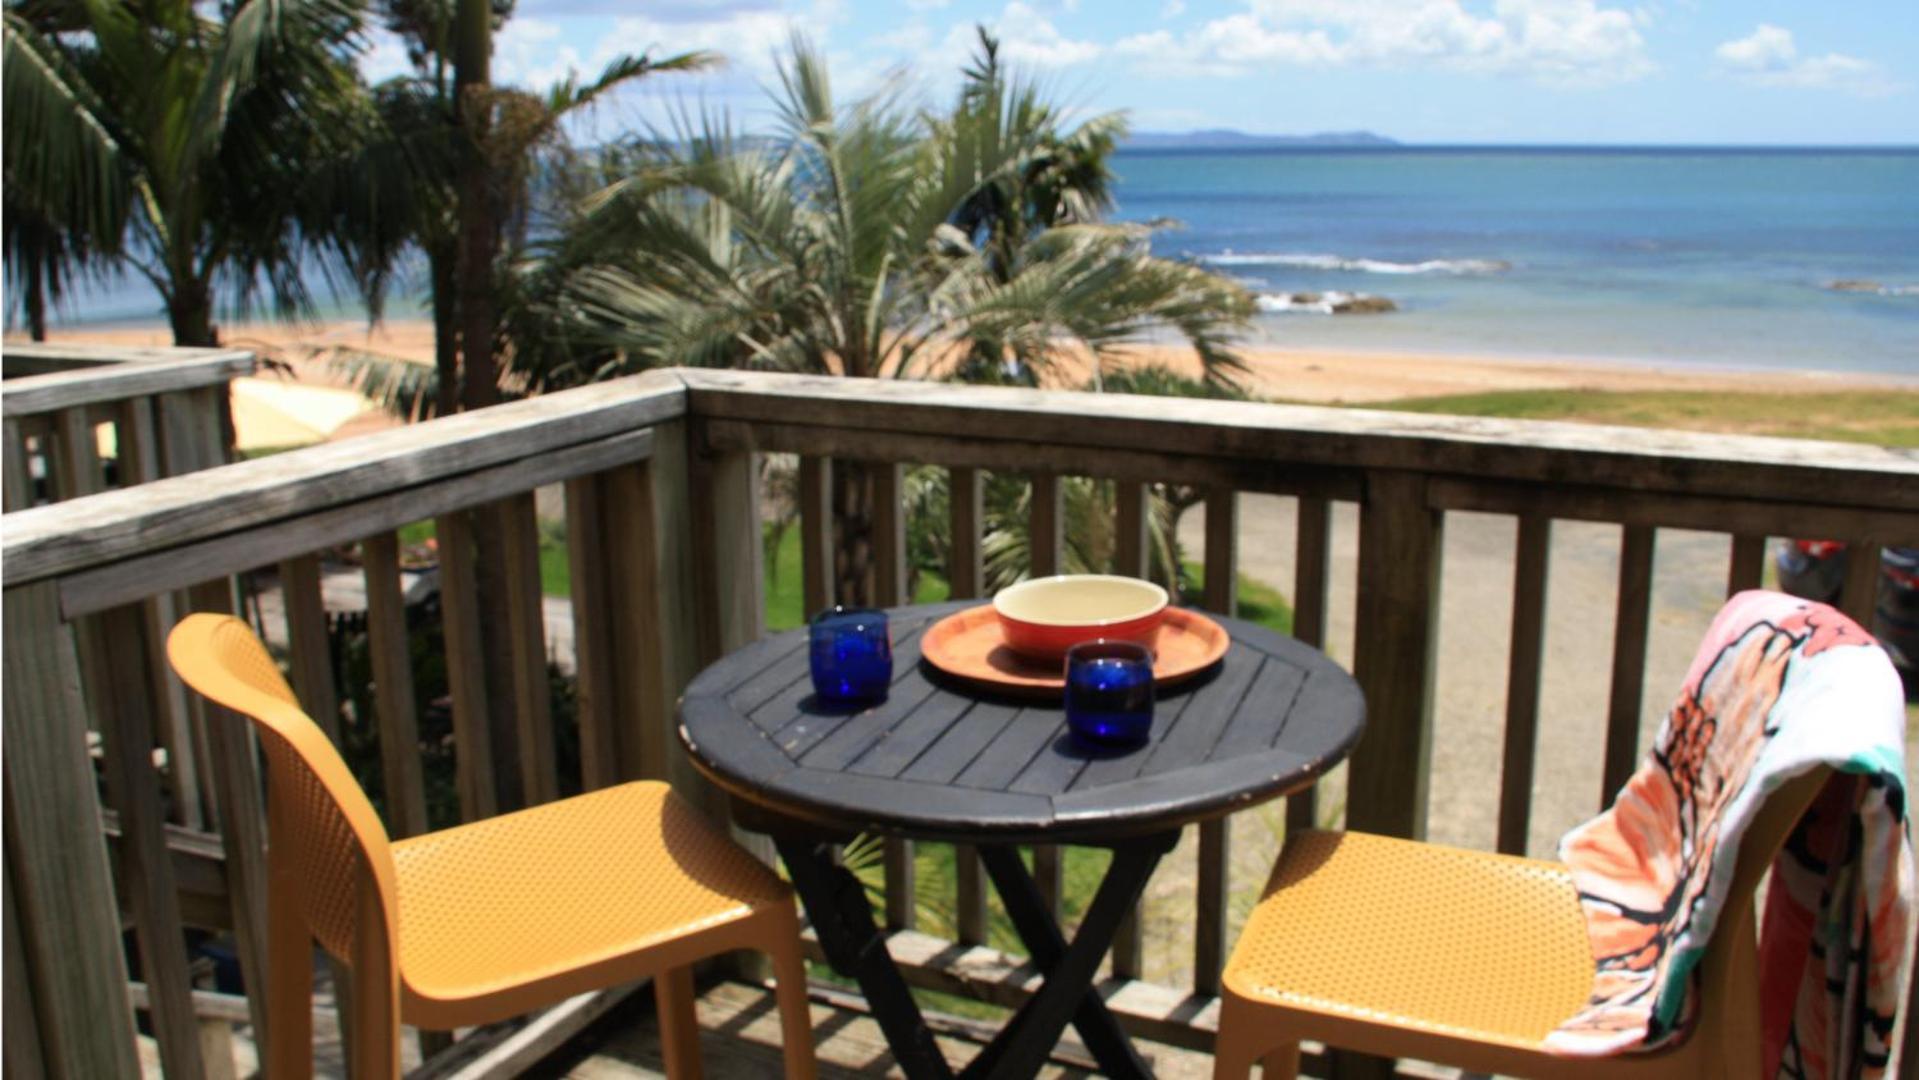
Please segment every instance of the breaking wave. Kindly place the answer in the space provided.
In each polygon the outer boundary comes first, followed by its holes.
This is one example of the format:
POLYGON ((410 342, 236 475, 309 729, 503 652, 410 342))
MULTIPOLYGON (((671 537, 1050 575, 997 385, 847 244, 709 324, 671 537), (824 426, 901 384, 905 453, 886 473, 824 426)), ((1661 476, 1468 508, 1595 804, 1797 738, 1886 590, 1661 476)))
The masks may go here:
POLYGON ((1329 270, 1398 275, 1427 274, 1478 275, 1501 273, 1511 268, 1511 263, 1504 260, 1478 259, 1437 259, 1414 262, 1402 262, 1311 253, 1242 253, 1228 252, 1198 256, 1198 261, 1213 266, 1246 266, 1269 265, 1329 270))

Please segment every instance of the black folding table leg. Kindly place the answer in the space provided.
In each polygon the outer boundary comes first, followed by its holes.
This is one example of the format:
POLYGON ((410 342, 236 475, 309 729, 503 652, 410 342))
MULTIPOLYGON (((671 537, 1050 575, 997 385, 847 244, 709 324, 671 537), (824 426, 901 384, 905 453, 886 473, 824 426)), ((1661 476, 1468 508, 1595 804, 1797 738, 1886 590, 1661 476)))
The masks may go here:
POLYGON ((888 951, 885 938, 874 918, 860 881, 833 861, 829 845, 775 837, 775 843, 830 963, 838 973, 857 979, 902 1071, 913 1080, 950 1080, 953 1074, 888 951))
POLYGON ((1149 1078, 1150 1072, 1091 984, 1125 914, 1135 906, 1156 864, 1177 839, 1176 833, 1114 850, 1113 861, 1072 943, 1068 945, 1015 848, 982 846, 980 853, 1015 927, 1036 965, 1046 973, 1041 991, 1020 1010, 1002 1033, 965 1069, 964 1076, 1032 1076, 1058 1040, 1069 1018, 1107 1076, 1149 1078))

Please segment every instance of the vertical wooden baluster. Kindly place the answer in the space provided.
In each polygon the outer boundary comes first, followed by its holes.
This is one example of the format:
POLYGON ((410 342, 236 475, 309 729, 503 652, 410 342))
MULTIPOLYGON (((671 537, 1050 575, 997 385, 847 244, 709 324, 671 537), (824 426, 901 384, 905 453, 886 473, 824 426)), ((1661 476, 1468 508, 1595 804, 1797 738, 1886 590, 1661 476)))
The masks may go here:
POLYGON ((558 795, 554 734, 550 708, 550 685, 547 671, 537 511, 533 492, 526 492, 498 503, 503 532, 507 609, 514 695, 515 739, 518 750, 522 798, 528 806, 553 801, 558 795))
POLYGON ((6 513, 22 509, 32 504, 31 480, 28 466, 24 432, 20 423, 14 420, 5 420, 0 440, 4 448, 4 474, 0 481, 0 503, 6 513))
MULTIPOLYGON (((949 501, 950 529, 948 574, 951 599, 972 599, 983 593, 982 531, 984 519, 982 474, 976 467, 954 467, 949 473, 949 501)), ((983 944, 987 936, 986 878, 974 845, 955 845, 956 875, 956 931, 960 943, 983 944)))
POLYGON ((26 961, 26 936, 15 908, 10 874, 0 874, 0 909, 4 922, 4 943, 0 950, 4 957, 4 995, 1 1003, 0 1031, 4 1031, 4 1039, 0 1039, 0 1054, 5 1076, 23 1078, 50 1077, 58 1074, 49 1069, 38 1031, 41 989, 34 983, 26 961))
MULTIPOLYGON (((204 390, 164 394, 148 400, 157 417, 154 425, 161 475, 171 477, 226 464, 234 458, 227 386, 223 385, 204 390)), ((211 761, 214 751, 207 725, 207 713, 197 695, 188 694, 189 717, 195 746, 201 760, 211 761)), ((205 583, 194 596, 209 598, 224 594, 227 606, 215 608, 198 608, 192 595, 181 600, 196 610, 235 611, 232 601, 233 580, 222 583, 205 583)), ((203 802, 207 805, 209 818, 217 817, 219 782, 203 783, 203 802)))
MULTIPOLYGON (((1194 989, 1198 994, 1217 994, 1225 957, 1225 940, 1229 911, 1231 818, 1223 816, 1200 824, 1194 953, 1194 989)), ((1205 608, 1229 617, 1235 613, 1237 594, 1238 493, 1228 490, 1208 492, 1205 502, 1205 608)))
POLYGON ((1029 530, 1030 573, 1034 578, 1064 573, 1064 556, 1062 491, 1059 476, 1048 473, 1035 473, 1032 478, 1029 530))
MULTIPOLYGON (((658 752, 659 773, 690 797, 699 794, 702 782, 687 755, 675 747, 676 706, 681 692, 703 665, 695 639, 686 629, 697 623, 705 598, 695 588, 695 527, 687 425, 681 420, 656 425, 653 456, 649 460, 604 474, 608 525, 606 545, 614 588, 607 602, 616 605, 614 624, 621 642, 636 655, 629 677, 619 683, 623 701, 631 695, 637 731, 621 730, 621 745, 646 739, 658 752)), ((759 527, 756 515, 746 526, 757 541, 759 527)), ((755 513, 757 508, 734 504, 734 513, 755 513)), ((760 578, 746 584, 758 590, 760 578)), ((757 623, 743 631, 757 633, 757 623)))
MULTIPOLYGON (((1399 471, 1369 472, 1361 505, 1354 673, 1367 701, 1368 727, 1349 762, 1347 828, 1421 840, 1425 834, 1431 764, 1432 696, 1443 516, 1429 505, 1426 475, 1399 471)), ((1329 1073, 1342 1078, 1394 1076, 1393 1061, 1342 1050, 1328 1055, 1329 1073)))
MULTIPOLYGON (((758 457, 746 451, 714 451, 697 427, 686 443, 691 464, 690 484, 692 565, 695 590, 697 661, 703 667, 759 639, 763 633, 765 604, 762 531, 760 523, 758 457)), ((722 813, 724 803, 710 786, 689 778, 702 798, 722 813)), ((770 841, 754 835, 748 845, 769 860, 773 857, 770 841)), ((666 464, 656 457, 652 474, 656 483, 664 483, 658 472, 666 464)))
POLYGON ((1427 503, 1427 477, 1414 472, 1381 471, 1368 474, 1360 521, 1355 676, 1367 698, 1367 729, 1350 760, 1347 825, 1351 829, 1418 839, 1424 837, 1430 775, 1433 655, 1443 520, 1427 503))
MULTIPOLYGON (((283 560, 279 566, 290 648, 291 683, 303 708, 337 747, 341 745, 337 691, 333 674, 322 591, 321 565, 316 554, 283 560)), ((329 957, 328 966, 336 992, 336 1009, 341 1027, 343 1045, 353 1046, 351 978, 342 961, 329 957)))
POLYGON ((805 608, 801 617, 809 618, 832 604, 836 588, 834 569, 832 464, 831 458, 804 455, 800 460, 799 488, 803 598, 805 608))
POLYGON ((1608 806, 1637 765, 1639 731, 1650 614, 1656 533, 1652 526, 1625 525, 1622 534, 1618 595, 1601 807, 1608 806))
MULTIPOLYGON (((1063 522, 1062 491, 1058 475, 1037 472, 1032 478, 1029 536, 1030 573, 1033 578, 1063 573, 1063 522)), ((1037 846, 1034 850, 1034 875, 1041 894, 1056 921, 1060 918, 1063 883, 1063 863, 1059 849, 1052 846, 1037 846)))
POLYGON ((1033 875, 1040 893, 1056 922, 1063 918, 1062 900, 1063 896, 1064 849, 1055 845, 1036 845, 1033 849, 1033 875))
POLYGON ((978 468, 956 467, 950 470, 949 491, 950 535, 948 575, 951 598, 964 599, 981 596, 984 591, 983 559, 981 543, 984 521, 982 473, 978 468))
POLYGON ((1149 527, 1150 487, 1143 483, 1122 480, 1115 482, 1116 517, 1115 558, 1114 572, 1121 575, 1142 578, 1149 577, 1149 556, 1151 541, 1149 527))
POLYGON ((1872 631, 1880 578, 1882 558, 1880 545, 1853 541, 1846 548, 1846 570, 1838 607, 1868 632, 1872 631))
MULTIPOLYGON (((690 600, 697 650, 690 660, 702 667, 763 637, 765 616, 763 534, 761 525, 758 457, 747 451, 714 451, 702 431, 697 427, 679 441, 687 457, 676 458, 656 440, 656 456, 643 473, 654 492, 643 505, 664 508, 683 499, 690 512, 689 559, 694 590, 690 600), (689 475, 683 485, 666 474, 676 466, 689 475)), ((726 816, 726 803, 719 791, 688 768, 675 783, 716 816, 726 816)), ((735 839, 769 865, 777 860, 770 837, 734 829, 735 839)), ((735 971, 747 980, 764 981, 771 969, 764 954, 750 953, 740 955, 735 971)), ((652 517, 650 527, 657 545, 648 566, 659 566, 671 521, 652 517)), ((659 717, 663 731, 671 730, 671 712, 659 717)))
MULTIPOLYGON (((1330 579, 1330 504, 1327 499, 1301 496, 1297 502, 1293 635, 1304 644, 1323 650, 1325 645, 1328 588, 1330 579)), ((1287 798, 1286 828, 1288 835, 1317 826, 1316 786, 1309 787, 1287 798)))
POLYGON ((1205 589, 1204 606, 1210 611, 1230 617, 1236 613, 1237 589, 1237 553, 1238 509, 1237 492, 1216 491, 1208 494, 1205 501, 1205 589))
MULTIPOLYGON (((870 466, 874 489, 873 529, 876 591, 874 598, 876 607, 891 608, 907 603, 908 574, 906 544, 904 466, 898 463, 875 463, 870 466)), ((899 838, 887 838, 883 845, 883 865, 886 923, 889 929, 913 929, 916 925, 916 881, 914 844, 899 838)))
POLYGON ((436 518, 436 536, 439 555, 444 641, 455 738, 457 780, 463 819, 470 821, 495 816, 499 806, 489 722, 486 683, 476 595, 474 544, 470 522, 466 513, 451 513, 436 518))
POLYGON ((321 568, 317 555, 306 555, 285 560, 279 565, 291 653, 291 682, 303 708, 337 746, 340 742, 338 699, 332 669, 322 591, 321 568))
MULTIPOLYGON (((88 720, 72 638, 61 619, 56 584, 50 581, 6 588, 4 598, 4 673, 0 675, 0 693, 4 693, 4 772, 6 885, 26 947, 21 955, 31 983, 41 1051, 53 1075, 80 1077, 138 1076, 134 1019, 126 995, 128 976, 119 930, 120 916, 102 832, 94 770, 87 747, 88 720)), ((13 973, 14 949, 8 948, 8 971, 13 973)))
POLYGON ((583 789, 592 791, 618 783, 622 776, 617 735, 620 719, 614 687, 617 661, 612 652, 611 608, 616 602, 612 596, 605 538, 607 508, 602 496, 601 477, 591 476, 568 480, 564 489, 576 673, 576 718, 579 732, 583 789))
POLYGON ((1753 535, 1737 534, 1731 538, 1731 557, 1728 578, 1727 593, 1729 597, 1741 591, 1762 587, 1767 537, 1753 535))
POLYGON ((378 721, 388 829, 395 840, 428 831, 418 721, 397 535, 389 532, 366 538, 360 543, 367 603, 369 648, 374 686, 374 702, 378 721))
MULTIPOLYGON (((155 720, 168 763, 165 781, 171 807, 171 819, 191 829, 206 830, 207 820, 201 798, 203 787, 200 771, 203 747, 197 746, 185 687, 173 672, 165 657, 165 636, 179 618, 180 606, 174 593, 156 596, 143 604, 149 626, 144 638, 149 650, 148 669, 154 680, 151 692, 159 710, 155 720)), ((116 421, 116 440, 121 486, 136 486, 161 478, 162 468, 150 398, 134 398, 120 404, 116 421)))
POLYGON ((107 789, 110 803, 118 810, 122 832, 121 857, 122 880, 133 910, 143 976, 149 987, 153 1023, 164 1068, 168 1076, 199 1077, 204 1071, 180 910, 165 833, 160 781, 153 764, 155 737, 152 694, 153 674, 147 670, 146 605, 133 603, 80 620, 80 632, 93 638, 96 655, 113 660, 89 673, 89 697, 104 740, 107 789))
POLYGON ((86 407, 76 407, 58 411, 54 417, 53 481, 50 501, 58 502, 94 493, 103 489, 104 483, 95 434, 86 407))
POLYGON ((706 665, 759 639, 763 635, 764 615, 763 584, 763 551, 758 498, 759 476, 756 456, 749 452, 703 452, 695 455, 693 491, 696 577, 707 605, 700 627, 700 656, 706 665))
MULTIPOLYGON (((1149 521, 1150 495, 1148 484, 1121 480, 1115 482, 1116 512, 1115 574, 1142 578, 1148 577, 1150 544, 1149 521)), ((1143 969, 1143 909, 1147 900, 1143 895, 1141 901, 1125 915, 1116 934, 1112 951, 1112 972, 1117 978, 1140 979, 1143 969)))
MULTIPOLYGON (((248 1007, 261 1060, 267 1060, 267 1048, 272 1037, 265 1000, 265 978, 267 907, 266 818, 260 783, 261 774, 252 721, 196 697, 201 707, 200 722, 208 744, 206 759, 218 815, 238 957, 248 998, 248 1007)), ((232 614, 236 609, 232 578, 207 582, 189 589, 189 605, 193 611, 232 614)))
POLYGON ((1502 853, 1524 855, 1527 845, 1537 739, 1552 520, 1544 515, 1526 514, 1518 518, 1506 718, 1497 847, 1502 853))

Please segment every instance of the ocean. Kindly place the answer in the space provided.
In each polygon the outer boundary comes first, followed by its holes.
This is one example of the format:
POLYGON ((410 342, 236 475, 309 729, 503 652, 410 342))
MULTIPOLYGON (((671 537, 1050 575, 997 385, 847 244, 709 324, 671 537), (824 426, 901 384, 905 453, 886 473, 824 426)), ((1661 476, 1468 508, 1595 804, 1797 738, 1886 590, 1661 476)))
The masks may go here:
POLYGON ((1114 159, 1118 220, 1173 222, 1152 239, 1155 253, 1198 261, 1239 279, 1259 296, 1261 344, 1354 350, 1605 358, 1684 366, 1919 374, 1919 149, 1829 149, 1399 147, 1393 148, 1121 151, 1114 159), (1334 294, 1384 296, 1399 309, 1385 314, 1328 314, 1334 294))
MULTIPOLYGON (((1122 150, 1115 158, 1117 219, 1171 223, 1151 240, 1157 254, 1196 260, 1242 281, 1260 297, 1257 345, 1448 354, 1602 358, 1684 366, 1919 374, 1919 149, 1839 149, 1390 147, 1322 149, 1122 150), (1332 299, 1356 294, 1384 297, 1398 309, 1384 314, 1324 314, 1332 299)), ((161 323, 158 299, 141 281, 82 289, 59 322, 161 323)), ((362 318, 358 302, 316 285, 322 318, 362 318)), ((395 296, 389 317, 419 317, 419 303, 395 296)))

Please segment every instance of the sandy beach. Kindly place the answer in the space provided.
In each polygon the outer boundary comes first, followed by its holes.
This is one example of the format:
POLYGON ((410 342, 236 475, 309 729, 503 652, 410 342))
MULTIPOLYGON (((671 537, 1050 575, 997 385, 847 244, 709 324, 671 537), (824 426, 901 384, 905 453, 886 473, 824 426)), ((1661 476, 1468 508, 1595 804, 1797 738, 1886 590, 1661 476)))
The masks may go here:
MULTIPOLYGON (((1791 372, 1722 370, 1675 363, 1350 351, 1292 348, 1260 341, 1243 348, 1249 369, 1242 382, 1254 394, 1293 401, 1351 404, 1503 390, 1584 389, 1614 391, 1646 390, 1776 392, 1889 389, 1919 394, 1919 374, 1908 377, 1810 371, 1791 372)), ((432 326, 426 320, 388 320, 371 329, 356 321, 302 326, 270 323, 222 327, 223 345, 259 350, 291 365, 298 380, 324 383, 334 381, 320 361, 335 350, 360 350, 430 364, 433 350, 432 326)), ((171 342, 165 326, 141 328, 86 328, 54 330, 51 340, 93 344, 164 345, 171 342)), ((1127 358, 1197 375, 1199 365, 1190 349, 1170 345, 1142 345, 1128 350, 1127 358)), ((1060 381, 1079 381, 1081 368, 1077 365, 1059 374, 1060 381)))

